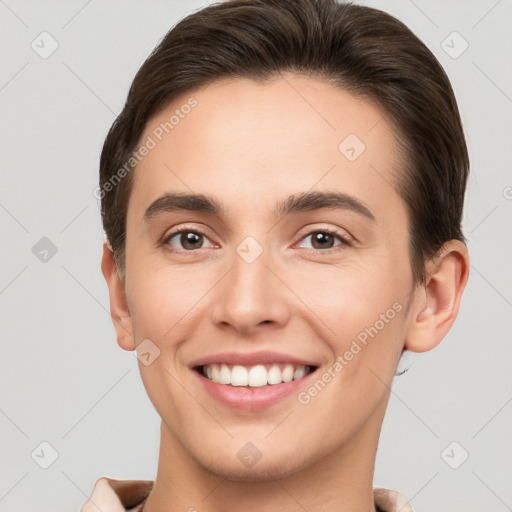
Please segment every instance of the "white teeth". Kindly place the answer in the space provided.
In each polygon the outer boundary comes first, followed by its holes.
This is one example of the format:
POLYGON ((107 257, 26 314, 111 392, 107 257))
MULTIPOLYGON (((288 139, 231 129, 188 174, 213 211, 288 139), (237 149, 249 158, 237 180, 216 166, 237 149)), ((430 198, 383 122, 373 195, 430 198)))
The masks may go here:
POLYGON ((305 376, 306 372, 306 368, 303 366, 299 367, 297 367, 294 372, 293 379, 293 380, 297 380, 305 376))
POLYGON ((231 382, 231 373, 227 365, 222 363, 221 368, 218 377, 218 382, 222 384, 230 384, 231 382))
POLYGON ((273 385, 290 382, 302 378, 310 372, 310 368, 302 365, 295 366, 291 364, 282 365, 274 364, 270 366, 261 364, 250 367, 238 365, 230 366, 224 363, 207 365, 203 367, 203 374, 209 379, 216 383, 235 386, 263 387, 267 385, 273 385))
POLYGON ((274 385, 275 384, 280 384, 282 381, 282 376, 280 368, 276 365, 272 365, 268 372, 267 377, 268 384, 274 385))
POLYGON ((267 385, 267 371, 263 365, 258 365, 253 367, 249 370, 249 374, 248 385, 251 387, 261 387, 267 385))
POLYGON ((234 365, 231 372, 230 380, 231 385, 236 386, 248 386, 248 373, 247 369, 243 366, 238 365, 234 365))
POLYGON ((289 365, 286 365, 282 372, 282 378, 285 383, 293 380, 294 373, 294 369, 292 365, 288 364, 289 365))

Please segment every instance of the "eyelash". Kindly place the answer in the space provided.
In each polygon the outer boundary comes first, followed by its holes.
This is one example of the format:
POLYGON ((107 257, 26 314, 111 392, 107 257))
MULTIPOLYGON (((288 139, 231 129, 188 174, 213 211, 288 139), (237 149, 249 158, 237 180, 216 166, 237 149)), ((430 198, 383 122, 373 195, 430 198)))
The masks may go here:
MULTIPOLYGON (((341 243, 337 246, 322 250, 323 249, 305 248, 316 253, 329 253, 340 246, 350 246, 352 245, 350 240, 342 235, 334 229, 326 228, 321 228, 309 232, 300 239, 302 240, 316 233, 325 233, 337 237, 341 243)), ((168 251, 179 254, 186 253, 193 253, 200 249, 190 250, 178 250, 169 245, 170 240, 179 235, 185 233, 193 233, 204 237, 209 240, 208 236, 203 232, 195 228, 189 228, 185 227, 171 233, 162 239, 162 245, 166 245, 168 251)))

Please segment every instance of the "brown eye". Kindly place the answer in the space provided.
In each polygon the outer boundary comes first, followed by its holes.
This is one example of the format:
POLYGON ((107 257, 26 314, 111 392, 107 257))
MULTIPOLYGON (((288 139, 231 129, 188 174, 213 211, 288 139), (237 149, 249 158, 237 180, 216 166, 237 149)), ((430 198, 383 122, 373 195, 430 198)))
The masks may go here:
POLYGON ((171 234, 166 238, 165 243, 169 245, 173 248, 176 248, 176 242, 178 245, 177 250, 192 251, 196 249, 201 249, 205 240, 208 240, 205 235, 199 232, 190 230, 180 230, 182 231, 175 232, 171 234), (173 244, 173 239, 175 241, 173 244))
POLYGON ((331 234, 323 232, 319 232, 312 235, 312 246, 316 249, 329 248, 333 247, 334 240, 334 236, 331 234))
POLYGON ((310 245, 305 248, 310 248, 314 250, 328 250, 340 245, 350 245, 350 242, 345 238, 336 232, 326 229, 314 231, 304 237, 303 240, 311 238, 310 245), (341 243, 335 243, 337 238, 341 243))

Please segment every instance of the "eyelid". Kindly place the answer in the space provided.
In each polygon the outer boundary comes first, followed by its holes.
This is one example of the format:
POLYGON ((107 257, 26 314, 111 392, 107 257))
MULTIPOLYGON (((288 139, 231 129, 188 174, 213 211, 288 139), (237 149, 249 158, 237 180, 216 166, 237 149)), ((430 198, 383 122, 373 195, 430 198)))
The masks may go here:
MULTIPOLYGON (((351 246, 355 240, 349 233, 344 230, 339 229, 331 227, 323 226, 317 226, 319 227, 310 228, 303 234, 299 235, 299 242, 312 235, 315 233, 327 233, 334 236, 338 237, 341 243, 340 245, 351 246)), ((331 251, 336 249, 339 245, 334 247, 325 249, 324 250, 307 248, 306 249, 314 251, 320 253, 327 253, 331 251)))
MULTIPOLYGON (((326 249, 302 248, 317 253, 325 253, 329 254, 333 251, 337 251, 340 246, 351 247, 355 239, 343 229, 324 226, 317 226, 315 227, 309 227, 304 233, 299 236, 299 241, 294 244, 294 246, 301 242, 306 238, 316 233, 327 233, 336 237, 340 240, 340 244, 326 249)), ((166 250, 175 253, 187 253, 191 254, 196 253, 203 248, 192 250, 177 249, 169 245, 169 241, 173 238, 185 232, 193 232, 202 236, 208 240, 210 240, 214 246, 219 247, 215 242, 211 241, 209 236, 204 232, 206 231, 193 226, 189 226, 185 225, 169 232, 166 232, 159 243, 162 246, 166 246, 166 250)))
MULTIPOLYGON (((212 245, 218 245, 214 242, 213 242, 203 229, 198 228, 194 226, 190 226, 184 225, 176 229, 172 229, 164 234, 162 238, 159 243, 162 245, 166 245, 169 241, 171 239, 180 234, 184 232, 192 232, 201 235, 212 243, 212 245)), ((180 252, 197 252, 195 251, 185 251, 181 250, 180 252)))

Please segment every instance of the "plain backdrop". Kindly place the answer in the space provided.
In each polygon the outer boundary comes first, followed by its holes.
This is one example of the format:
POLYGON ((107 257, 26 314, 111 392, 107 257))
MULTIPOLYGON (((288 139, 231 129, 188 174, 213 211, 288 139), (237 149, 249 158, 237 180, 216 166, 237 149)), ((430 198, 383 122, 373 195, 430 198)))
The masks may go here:
MULTIPOLYGON (((156 44, 179 19, 207 4, 203 1, 112 1, 88 0, 55 1, 1 0, 0 7, 1 184, 0 189, 1 252, 0 281, 1 337, 0 377, 1 381, 0 418, 1 439, 0 510, 33 512, 78 511, 99 477, 153 479, 156 475, 160 421, 143 388, 135 357, 117 346, 110 317, 107 288, 99 268, 103 238, 97 199, 92 194, 97 185, 100 148, 108 129, 122 107, 133 75, 156 44)), ((406 23, 438 57, 452 81, 465 127, 471 160, 464 225, 473 266, 457 322, 438 348, 418 356, 408 372, 395 379, 377 456, 374 485, 397 489, 408 497, 416 512, 512 511, 512 267, 512 171, 512 2, 508 0, 389 0, 363 3, 386 10, 406 23)))

